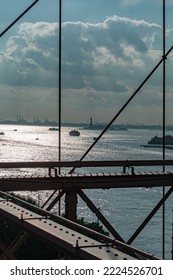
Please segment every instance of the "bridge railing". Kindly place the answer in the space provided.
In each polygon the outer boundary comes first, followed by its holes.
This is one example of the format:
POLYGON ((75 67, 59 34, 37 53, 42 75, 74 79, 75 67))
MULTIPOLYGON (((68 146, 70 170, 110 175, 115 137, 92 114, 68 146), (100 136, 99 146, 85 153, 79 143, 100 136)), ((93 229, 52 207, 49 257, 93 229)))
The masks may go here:
POLYGON ((69 167, 73 167, 77 168, 86 167, 96 167, 117 166, 122 167, 143 166, 164 166, 162 165, 169 166, 173 166, 173 160, 131 160, 117 161, 113 161, 107 160, 109 161, 43 161, 33 162, 35 161, 29 162, 0 162, 0 169, 9 168, 50 168, 69 167))
POLYGON ((130 167, 133 172, 135 167, 149 167, 153 166, 157 167, 168 166, 173 166, 173 160, 131 160, 117 161, 113 161, 107 160, 109 161, 54 161, 22 162, 0 162, 0 170, 13 169, 11 170, 18 169, 29 168, 36 169, 34 168, 48 169, 49 175, 51 175, 53 171, 56 177, 58 167, 59 168, 71 168, 75 169, 77 168, 104 167, 122 167, 123 173, 126 173, 126 169, 130 167))

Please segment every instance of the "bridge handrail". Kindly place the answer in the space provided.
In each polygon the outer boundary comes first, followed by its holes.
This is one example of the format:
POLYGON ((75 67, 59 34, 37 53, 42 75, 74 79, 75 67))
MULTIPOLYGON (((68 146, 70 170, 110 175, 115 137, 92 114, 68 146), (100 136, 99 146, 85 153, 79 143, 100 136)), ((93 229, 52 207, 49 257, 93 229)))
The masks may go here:
POLYGON ((173 164, 173 160, 132 160, 116 161, 112 161, 108 160, 110 161, 40 161, 20 162, 0 162, 0 168, 3 169, 24 168, 54 168, 67 167, 65 168, 72 167, 78 168, 87 167, 108 167, 113 166, 120 167, 124 167, 145 166, 172 166, 173 164))

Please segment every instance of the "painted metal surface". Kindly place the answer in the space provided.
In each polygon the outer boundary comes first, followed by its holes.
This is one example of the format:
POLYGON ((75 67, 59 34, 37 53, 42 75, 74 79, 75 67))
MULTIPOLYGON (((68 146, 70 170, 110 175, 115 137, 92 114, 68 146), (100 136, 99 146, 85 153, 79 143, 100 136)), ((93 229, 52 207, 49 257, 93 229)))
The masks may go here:
POLYGON ((102 189, 119 188, 146 187, 172 186, 173 182, 173 172, 162 172, 160 173, 119 173, 109 174, 105 173, 97 174, 72 174, 58 175, 55 177, 44 176, 32 177, 27 176, 9 177, 0 177, 0 191, 23 191, 30 190, 28 191, 47 190, 69 190, 94 189, 102 189))
POLYGON ((135 258, 125 253, 121 252, 117 249, 112 247, 110 244, 106 244, 95 240, 67 227, 52 221, 48 218, 44 217, 15 204, 9 201, 0 201, 0 215, 1 215, 17 224, 26 231, 38 236, 53 244, 63 249, 70 255, 78 259, 86 259, 123 260, 129 259, 131 260, 135 259, 135 258))

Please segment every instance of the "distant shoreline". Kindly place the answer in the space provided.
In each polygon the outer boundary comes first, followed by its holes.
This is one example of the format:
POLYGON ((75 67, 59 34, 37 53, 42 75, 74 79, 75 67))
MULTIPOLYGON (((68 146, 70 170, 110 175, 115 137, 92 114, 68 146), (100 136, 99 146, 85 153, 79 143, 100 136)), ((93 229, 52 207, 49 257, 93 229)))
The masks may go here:
MULTIPOLYGON (((16 120, 0 120, 0 125, 17 125, 44 126, 53 126, 57 127, 59 126, 58 122, 53 121, 47 122, 36 122, 21 120, 22 121, 16 120)), ((114 124, 110 127, 113 129, 118 130, 137 129, 141 129, 158 130, 162 130, 162 126, 161 125, 157 125, 131 124, 114 124)), ((61 125, 67 127, 67 126, 74 127, 81 127, 85 129, 95 129, 95 130, 100 129, 100 130, 104 129, 107 125, 107 123, 98 123, 94 124, 92 128, 90 128, 88 124, 86 123, 76 123, 62 122, 61 125)), ((173 130, 173 125, 168 125, 167 127, 166 125, 166 130, 173 130)))

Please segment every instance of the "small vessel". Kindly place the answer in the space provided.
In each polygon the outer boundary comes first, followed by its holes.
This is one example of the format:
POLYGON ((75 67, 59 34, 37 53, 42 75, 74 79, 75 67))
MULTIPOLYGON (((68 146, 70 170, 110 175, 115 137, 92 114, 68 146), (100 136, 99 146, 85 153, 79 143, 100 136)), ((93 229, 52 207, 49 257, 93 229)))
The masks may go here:
MULTIPOLYGON (((163 137, 160 137, 157 136, 153 137, 149 142, 148 140, 148 145, 162 145, 163 143, 163 137)), ((170 135, 166 135, 165 138, 165 145, 173 145, 173 136, 170 135)))
POLYGON ((125 131, 129 130, 125 127, 121 126, 119 127, 114 127, 114 130, 125 131))
POLYGON ((77 130, 71 130, 69 133, 70 136, 80 136, 80 132, 77 130))
POLYGON ((0 132, 0 135, 4 135, 4 132, 0 132))
POLYGON ((49 131, 58 131, 60 130, 56 127, 53 127, 49 128, 49 131))

